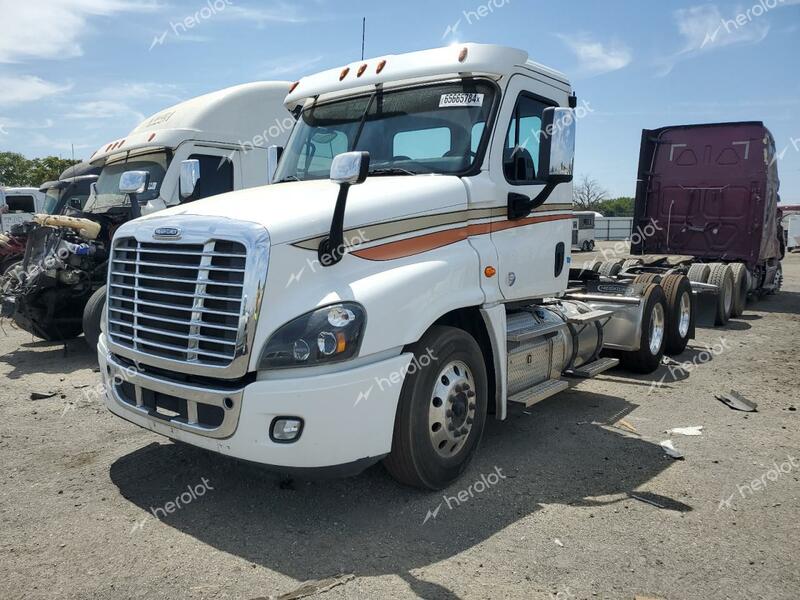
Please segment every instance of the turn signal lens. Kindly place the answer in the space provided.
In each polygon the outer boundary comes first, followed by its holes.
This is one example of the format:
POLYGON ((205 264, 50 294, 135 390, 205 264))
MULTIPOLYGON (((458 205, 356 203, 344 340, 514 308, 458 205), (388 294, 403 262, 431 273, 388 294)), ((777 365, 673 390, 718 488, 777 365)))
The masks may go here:
POLYGON ((376 70, 376 74, 380 74, 386 65, 387 60, 381 60, 378 64, 376 70))
POLYGON ((485 277, 489 278, 493 277, 496 273, 496 269, 495 268, 491 266, 487 266, 484 271, 485 277))
POLYGON ((350 70, 348 66, 341 71, 339 78, 340 81, 344 80, 344 79, 348 74, 350 70))

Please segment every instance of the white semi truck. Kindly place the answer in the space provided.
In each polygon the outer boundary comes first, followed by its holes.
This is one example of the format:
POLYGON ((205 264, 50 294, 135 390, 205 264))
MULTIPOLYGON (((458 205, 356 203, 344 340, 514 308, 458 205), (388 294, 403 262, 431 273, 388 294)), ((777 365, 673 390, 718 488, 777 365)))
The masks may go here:
POLYGON ((684 276, 669 276, 661 283, 623 283, 590 270, 570 270, 575 97, 566 76, 529 60, 524 51, 489 45, 469 44, 362 61, 307 77, 294 84, 285 102, 304 106, 270 186, 242 191, 150 215, 121 226, 114 238, 108 277, 108 304, 98 349, 108 408, 118 416, 169 438, 294 474, 355 473, 382 459, 397 481, 434 490, 455 481, 477 448, 488 413, 505 420, 510 404, 529 406, 569 387, 569 377, 590 377, 623 362, 630 369, 647 373, 658 367, 666 345, 692 337, 692 320, 677 318, 691 307, 691 287, 684 276))
POLYGON ((271 81, 238 85, 193 98, 163 110, 146 119, 126 136, 103 145, 89 159, 90 166, 100 171, 90 197, 79 211, 68 209, 69 215, 37 218, 38 226, 28 234, 28 251, 17 271, 4 278, 0 286, 3 296, 3 316, 12 316, 20 327, 44 339, 59 340, 73 338, 83 332, 90 347, 96 347, 100 329, 100 317, 105 298, 105 284, 111 237, 121 224, 139 216, 227 192, 267 184, 270 170, 269 146, 284 144, 296 119, 283 103, 291 82, 271 81), (137 172, 144 180, 141 188, 132 193, 120 186, 128 172, 137 172), (188 167, 193 175, 180 185, 180 173, 188 167))

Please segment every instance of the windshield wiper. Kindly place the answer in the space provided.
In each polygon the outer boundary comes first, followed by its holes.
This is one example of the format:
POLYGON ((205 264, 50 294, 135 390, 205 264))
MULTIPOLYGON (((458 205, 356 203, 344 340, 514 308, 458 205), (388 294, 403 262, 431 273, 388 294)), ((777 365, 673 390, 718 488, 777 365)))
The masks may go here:
POLYGON ((369 170, 369 175, 381 176, 384 175, 417 175, 418 173, 405 169, 397 167, 389 167, 385 168, 378 168, 369 170))
POLYGON ((289 182, 296 181, 300 181, 296 176, 292 175, 289 175, 277 181, 276 183, 289 182))

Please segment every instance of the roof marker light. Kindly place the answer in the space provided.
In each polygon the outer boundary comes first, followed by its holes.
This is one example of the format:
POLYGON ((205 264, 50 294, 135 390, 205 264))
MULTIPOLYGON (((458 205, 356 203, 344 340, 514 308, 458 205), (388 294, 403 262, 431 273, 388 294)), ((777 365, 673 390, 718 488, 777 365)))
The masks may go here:
POLYGON ((339 78, 340 81, 344 80, 344 79, 348 74, 350 70, 349 67, 345 67, 341 72, 339 78))
POLYGON ((386 60, 384 59, 379 62, 376 69, 376 74, 380 74, 386 65, 386 60))
POLYGON ((290 85, 289 92, 290 93, 292 93, 298 86, 300 82, 299 80, 294 82, 290 85))
POLYGON ((367 64, 365 63, 364 62, 359 68, 357 72, 357 77, 361 77, 363 75, 367 68, 367 64))
POLYGON ((149 142, 153 140, 155 138, 156 134, 155 132, 153 133, 151 133, 147 140, 149 142))
POLYGON ((118 148, 122 147, 126 140, 124 139, 119 142, 118 143, 116 147, 118 148))
POLYGON ((468 54, 468 49, 469 48, 465 47, 460 51, 458 58, 459 62, 463 63, 466 59, 468 54))
POLYGON ((113 143, 109 143, 105 149, 106 152, 110 151, 110 150, 113 145, 113 143))

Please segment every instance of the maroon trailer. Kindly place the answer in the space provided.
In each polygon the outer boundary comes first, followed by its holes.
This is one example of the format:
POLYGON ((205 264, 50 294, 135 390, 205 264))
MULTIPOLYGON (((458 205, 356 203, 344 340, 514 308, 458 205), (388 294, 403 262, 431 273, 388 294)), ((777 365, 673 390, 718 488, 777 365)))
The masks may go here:
POLYGON ((633 231, 647 231, 650 235, 638 235, 632 240, 631 253, 642 257, 620 265, 621 274, 656 276, 668 272, 684 272, 691 281, 695 294, 715 288, 713 314, 716 324, 721 325, 742 312, 748 295, 761 295, 778 291, 782 282, 781 259, 784 253, 777 206, 779 185, 774 138, 762 122, 727 123, 671 126, 642 132, 633 231))

